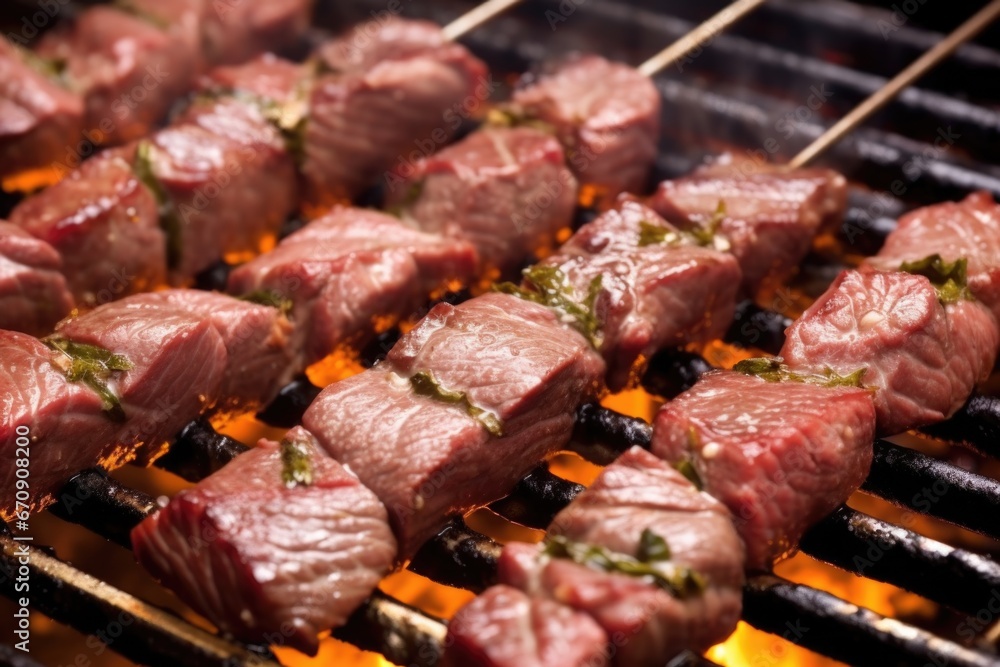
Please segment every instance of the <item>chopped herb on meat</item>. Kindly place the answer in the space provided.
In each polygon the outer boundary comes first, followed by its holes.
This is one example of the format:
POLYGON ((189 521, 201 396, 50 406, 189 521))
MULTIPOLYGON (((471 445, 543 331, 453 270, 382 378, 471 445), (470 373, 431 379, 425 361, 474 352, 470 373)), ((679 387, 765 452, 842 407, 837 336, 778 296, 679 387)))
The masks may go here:
POLYGON ((303 443, 293 438, 285 438, 281 443, 282 479, 286 486, 290 488, 300 485, 307 486, 312 484, 314 479, 313 468, 313 463, 309 452, 303 443))
POLYGON ((472 404, 465 393, 461 392, 448 390, 442 387, 430 372, 422 371, 411 376, 410 381, 415 393, 446 403, 458 405, 464 409, 468 415, 480 421, 490 434, 498 437, 503 435, 503 426, 500 420, 493 413, 472 404))
POLYGON ((71 341, 59 336, 51 336, 42 340, 46 346, 62 355, 53 360, 53 365, 57 367, 70 382, 82 382, 98 394, 102 402, 102 408, 112 420, 120 422, 125 420, 126 416, 121 406, 120 399, 108 386, 108 380, 115 374, 133 369, 133 365, 125 356, 113 353, 101 347, 71 341))
POLYGON ((968 287, 967 276, 967 258, 961 258, 951 262, 947 262, 937 253, 920 260, 909 262, 903 262, 900 267, 900 271, 927 277, 935 288, 940 302, 945 305, 962 300, 975 300, 968 287))
POLYGON ((601 276, 595 277, 590 283, 587 295, 580 301, 561 270, 555 267, 543 265, 537 265, 527 268, 523 273, 527 289, 510 283, 504 283, 494 286, 494 290, 505 293, 546 306, 553 310, 560 316, 561 320, 574 328, 587 338, 595 348, 599 348, 603 341, 599 319, 595 312, 595 305, 602 286, 601 276))
POLYGON ((830 368, 826 368, 823 373, 797 373, 790 370, 783 362, 782 358, 752 358, 738 362, 732 370, 748 375, 756 376, 769 382, 804 382, 827 387, 863 387, 862 382, 867 369, 860 368, 847 375, 840 375, 830 368))
POLYGON ((639 578, 645 578, 677 598, 684 599, 701 593, 706 588, 704 578, 692 569, 673 565, 665 561, 669 556, 669 550, 664 539, 652 533, 648 529, 644 531, 640 547, 640 556, 636 558, 611 551, 602 547, 575 542, 561 536, 553 536, 546 539, 543 553, 549 557, 569 560, 596 570, 639 578), (646 553, 644 548, 652 548, 652 553, 646 553))
POLYGON ((292 309, 294 304, 291 300, 273 291, 260 289, 252 291, 239 297, 240 300, 260 305, 267 306, 278 309, 282 313, 287 315, 292 309))
POLYGON ((148 141, 142 141, 137 145, 133 167, 136 175, 154 196, 159 206, 159 223, 166 236, 167 256, 167 265, 172 268, 179 266, 183 250, 182 241, 181 223, 175 205, 155 175, 153 168, 152 161, 154 146, 148 141))

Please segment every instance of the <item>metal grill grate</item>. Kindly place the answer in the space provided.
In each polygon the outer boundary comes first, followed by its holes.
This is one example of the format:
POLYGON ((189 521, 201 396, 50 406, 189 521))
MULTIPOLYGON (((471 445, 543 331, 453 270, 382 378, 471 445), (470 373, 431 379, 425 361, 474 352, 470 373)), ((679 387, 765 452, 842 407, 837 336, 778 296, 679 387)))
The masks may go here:
MULTIPOLYGON (((733 146, 754 150, 777 132, 776 119, 797 109, 812 85, 827 85, 830 102, 790 126, 776 157, 791 155, 822 131, 824 125, 881 85, 885 77, 933 43, 934 35, 904 25, 885 42, 871 13, 849 3, 773 2, 684 66, 659 78, 667 131, 655 177, 661 179, 689 172, 706 152, 733 146)), ((850 251, 865 254, 875 251, 899 213, 915 205, 960 197, 975 188, 987 188, 1000 198, 1000 53, 970 45, 940 69, 922 89, 910 90, 827 159, 873 191, 853 190, 846 228, 850 251), (961 135, 961 149, 945 151, 906 182, 902 199, 888 193, 910 159, 932 149, 937 130, 950 125, 961 135)), ((753 576, 745 590, 745 621, 850 664, 996 665, 996 657, 855 606, 819 590, 768 575, 753 576), (818 631, 788 635, 788 622, 797 621, 818 631)), ((1000 565, 986 557, 939 542, 845 506, 810 530, 802 544, 803 552, 837 567, 900 587, 961 612, 976 615, 1000 584, 1000 565), (881 557, 860 564, 856 556, 875 543, 881 557)), ((641 2, 629 4, 587 0, 552 31, 545 12, 561 12, 559 2, 529 2, 468 39, 470 46, 497 72, 519 72, 549 55, 581 47, 634 63, 683 34, 723 3, 641 2)), ((37 610, 87 633, 106 626, 125 613, 134 618, 113 648, 137 662, 150 665, 270 665, 275 660, 266 648, 244 646, 211 634, 77 570, 39 547, 31 547, 32 603, 37 610)), ((885 441, 877 441, 872 471, 863 489, 871 495, 1000 540, 1000 482, 885 441), (931 505, 918 502, 920 492, 944 483, 949 491, 931 505)), ((333 635, 405 665, 434 665, 447 627, 441 620, 378 592, 333 635)), ((50 512, 127 548, 129 530, 156 506, 154 499, 92 469, 72 479, 65 492, 81 502, 54 506, 50 512)), ((478 592, 493 582, 499 545, 458 518, 416 555, 409 568, 442 583, 478 592)), ((555 476, 544 464, 521 481, 508 497, 490 506, 496 514, 526 527, 543 528, 583 487, 555 476)), ((649 446, 649 425, 592 404, 579 410, 574 448, 585 458, 603 465, 632 445, 649 446)), ((190 481, 200 480, 245 450, 244 446, 197 422, 188 426, 158 465, 190 481)), ((968 445, 988 455, 1000 454, 1000 399, 977 395, 949 422, 926 429, 928 435, 968 445)), ((643 384, 653 393, 668 397, 688 386, 711 365, 694 353, 670 352, 655 359, 643 384)), ((744 304, 728 338, 731 344, 751 346, 742 333, 751 322, 755 348, 776 353, 787 318, 781 314, 744 304)), ((291 384, 260 417, 275 426, 293 426, 318 390, 303 379, 291 384)), ((345 6, 322 2, 318 24, 332 27, 364 19, 381 4, 374 0, 345 6)), ((18 544, 6 530, 0 532, 0 590, 12 597, 18 544)), ((444 22, 468 7, 466 3, 442 2, 406 8, 444 22)), ((837 267, 816 256, 804 274, 823 286, 837 267)), ((683 655, 669 665, 712 665, 700 656, 683 655)))

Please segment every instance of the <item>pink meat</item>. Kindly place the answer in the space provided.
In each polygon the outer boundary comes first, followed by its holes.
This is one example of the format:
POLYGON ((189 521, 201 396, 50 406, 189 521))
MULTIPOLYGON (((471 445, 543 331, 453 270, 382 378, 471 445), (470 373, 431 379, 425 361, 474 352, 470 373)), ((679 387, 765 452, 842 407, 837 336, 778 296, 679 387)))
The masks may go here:
POLYGON ((981 302, 962 300, 943 307, 930 280, 920 275, 864 269, 843 272, 828 290, 789 329, 781 354, 793 369, 821 371, 828 367, 843 375, 865 368, 864 385, 874 388, 879 432, 892 434, 948 418, 963 404, 974 387, 992 371, 1000 339, 996 322, 990 311, 981 302))
POLYGON ((286 435, 305 451, 313 471, 310 484, 289 484, 284 481, 280 444, 265 440, 205 480, 178 495, 133 530, 132 545, 138 560, 147 570, 222 630, 248 642, 292 647, 315 656, 319 633, 343 624, 352 612, 374 591, 380 579, 390 571, 397 549, 386 519, 385 507, 350 472, 326 456, 309 433, 298 427, 286 435))
POLYGON ((689 462, 706 491, 728 507, 747 548, 747 569, 768 570, 774 561, 794 552, 805 529, 846 501, 865 479, 870 465, 875 424, 875 410, 868 391, 844 387, 830 388, 802 382, 772 382, 728 370, 707 374, 692 388, 662 408, 655 419, 652 452, 671 463, 689 462))
POLYGON ((490 588, 461 609, 449 623, 441 667, 466 667, 473 664, 479 667, 607 667, 606 634, 590 617, 546 598, 531 597, 509 586, 498 585, 490 588))

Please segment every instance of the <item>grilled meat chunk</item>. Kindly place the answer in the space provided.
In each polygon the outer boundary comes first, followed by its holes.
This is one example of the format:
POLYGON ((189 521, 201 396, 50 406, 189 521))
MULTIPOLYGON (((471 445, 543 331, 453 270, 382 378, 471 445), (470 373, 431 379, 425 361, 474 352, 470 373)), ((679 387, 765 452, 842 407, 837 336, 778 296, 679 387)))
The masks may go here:
POLYGON ((369 596, 392 565, 397 549, 382 504, 353 474, 325 455, 310 434, 298 427, 289 432, 281 444, 265 440, 193 488, 183 491, 132 531, 132 545, 138 560, 148 571, 225 632, 252 643, 288 646, 315 655, 320 631, 343 624, 354 609, 369 596))
POLYGON ((320 359, 341 347, 362 345, 372 333, 376 318, 397 317, 417 309, 429 293, 450 279, 467 277, 474 272, 477 260, 474 249, 468 244, 418 232, 403 225, 398 219, 373 210, 339 207, 283 240, 276 249, 238 268, 230 275, 229 292, 237 295, 264 292, 289 300, 293 305, 292 314, 302 340, 294 347, 304 353, 303 366, 320 359))
POLYGON ((32 511, 48 504, 63 484, 83 469, 93 467, 99 459, 117 459, 121 451, 115 440, 120 427, 103 412, 101 398, 85 384, 68 382, 63 372, 53 365, 54 353, 39 340, 26 334, 0 330, 0 452, 10 464, 0 468, 0 518, 9 522, 23 506, 16 506, 16 469, 13 463, 18 456, 15 449, 28 443, 32 465, 29 489, 31 496, 27 504, 32 511))
POLYGON ((732 633, 741 612, 744 549, 726 508, 711 496, 700 492, 677 471, 644 450, 633 448, 604 470, 594 483, 556 517, 549 529, 549 541, 540 555, 536 547, 512 544, 505 548, 500 560, 500 581, 534 594, 544 594, 593 616, 607 633, 614 646, 616 664, 640 667, 657 665, 684 649, 703 650, 732 633), (602 567, 602 554, 613 560, 616 554, 630 559, 635 569, 602 567), (628 576, 625 571, 641 574, 643 568, 664 573, 661 581, 646 575, 628 576), (560 538, 578 550, 571 559, 560 538))
POLYGON ((919 261, 936 253, 948 262, 966 258, 968 286, 977 299, 987 306, 1000 321, 1000 207, 988 192, 980 191, 970 195, 960 202, 949 202, 918 209, 900 218, 897 228, 890 234, 879 254, 867 260, 868 265, 887 271, 899 270, 902 263, 919 261))
POLYGON ((260 408, 267 404, 292 377, 297 369, 293 364, 294 352, 290 345, 292 325, 279 308, 257 304, 216 293, 189 289, 173 289, 137 296, 122 303, 131 308, 148 310, 150 320, 158 318, 157 310, 179 310, 211 324, 220 336, 226 351, 225 370, 213 409, 217 415, 221 412, 244 413, 260 408))
POLYGON ((975 385, 992 370, 1000 341, 1000 333, 992 313, 980 302, 960 298, 944 306, 935 287, 926 276, 898 272, 886 272, 864 269, 843 272, 825 293, 789 328, 781 354, 793 370, 823 372, 829 368, 844 376, 864 368, 863 384, 874 389, 879 433, 893 434, 950 417, 965 401, 975 385))
POLYGON ((149 142, 140 145, 136 161, 145 160, 152 177, 172 208, 165 223, 167 233, 172 285, 185 285, 197 274, 222 258, 232 261, 246 260, 273 246, 282 223, 297 206, 295 163, 278 131, 261 116, 248 109, 242 116, 230 115, 230 105, 217 105, 212 111, 200 115, 198 123, 176 125, 156 133, 149 142))
POLYGON ((391 179, 387 193, 387 206, 398 210, 403 220, 423 230, 469 241, 476 247, 485 266, 504 272, 521 265, 534 254, 552 247, 557 232, 570 227, 576 201, 577 182, 565 166, 563 149, 553 137, 532 128, 486 128, 474 133, 464 140, 404 168, 391 179))
MULTIPOLYGON (((384 48, 390 40, 371 36, 371 23, 357 28, 341 38, 342 44, 330 44, 318 55, 350 53, 360 45, 367 45, 373 52, 353 58, 336 57, 326 63, 329 72, 316 78, 309 102, 309 115, 304 134, 305 157, 302 169, 307 186, 307 195, 313 203, 321 204, 351 199, 384 176, 397 163, 413 162, 433 152, 450 139, 470 112, 466 108, 484 105, 492 89, 485 66, 461 45, 443 41, 420 48, 384 48)), ((403 19, 393 19, 378 26, 379 31, 396 34, 403 19)))
MULTIPOLYGON (((153 449, 169 439, 218 395, 227 359, 225 344, 212 324, 175 308, 160 308, 153 317, 141 304, 146 294, 129 301, 117 302, 61 323, 55 335, 47 339, 53 350, 38 340, 5 331, 0 349, 4 374, 0 375, 4 442, 13 448, 17 426, 26 426, 38 448, 33 456, 30 507, 39 509, 57 489, 79 471, 97 465, 112 469, 132 459, 141 444, 153 449)), ((12 507, 14 467, 5 471, 4 517, 12 507)))
POLYGON ((118 144, 140 138, 165 117, 173 101, 188 91, 202 63, 196 15, 187 14, 193 21, 185 20, 173 26, 166 25, 141 12, 135 13, 108 6, 98 6, 87 9, 71 21, 60 25, 43 37, 37 49, 39 56, 66 64, 65 77, 71 90, 81 95, 85 103, 85 125, 89 136, 97 144, 118 144))
POLYGON ((128 161, 112 153, 105 153, 88 161, 57 184, 21 202, 11 214, 10 221, 55 248, 63 258, 63 272, 78 305, 93 306, 133 293, 149 290, 166 283, 166 238, 159 225, 159 207, 153 194, 139 179, 128 161))
POLYGON ((371 370, 327 387, 305 414, 303 423, 334 458, 353 469, 386 505, 404 560, 442 527, 450 514, 460 513, 502 497, 533 465, 565 444, 571 434, 574 408, 594 393, 604 371, 603 363, 584 338, 565 328, 548 308, 507 295, 489 293, 458 306, 438 305, 393 348, 386 362, 371 370))
POLYGON ((61 271, 62 262, 58 253, 48 244, 31 236, 13 224, 0 221, 0 329, 19 331, 39 336, 49 333, 57 322, 67 315, 73 307, 74 302, 61 271))
POLYGON ((549 125, 566 148, 571 168, 581 184, 596 186, 608 200, 623 192, 641 192, 646 188, 649 171, 655 158, 659 142, 661 106, 660 95, 652 81, 627 65, 611 62, 594 54, 566 59, 550 65, 539 74, 526 77, 524 84, 513 95, 512 113, 516 116, 538 121, 549 125))
POLYGON ((689 176, 661 183, 646 203, 667 220, 681 228, 714 225, 718 234, 727 240, 742 269, 744 291, 752 297, 766 283, 784 279, 795 269, 810 249, 813 239, 821 229, 831 227, 842 220, 846 208, 847 186, 844 176, 825 169, 778 170, 755 166, 753 170, 742 169, 747 163, 724 160, 689 176))
POLYGON ((549 599, 529 596, 509 586, 498 585, 490 588, 462 608, 449 623, 442 667, 567 667, 606 667, 608 638, 603 630, 589 616, 549 599))
POLYGON ((655 419, 652 452, 672 463, 688 467, 707 492, 727 505, 747 548, 747 569, 768 570, 773 562, 795 550, 804 530, 843 503, 865 478, 871 462, 876 413, 869 392, 853 387, 829 387, 798 381, 773 382, 739 372, 722 371, 706 374, 694 387, 664 406, 655 419))
POLYGON ((600 349, 609 367, 608 387, 614 392, 630 384, 643 369, 642 364, 656 351, 664 347, 716 339, 722 335, 732 320, 740 277, 739 265, 731 255, 694 244, 645 206, 633 201, 621 201, 616 209, 609 210, 577 231, 557 252, 539 265, 543 269, 557 269, 578 303, 584 304, 594 295, 592 310, 600 326, 600 349))
POLYGON ((0 40, 0 174, 13 174, 26 170, 49 166, 62 159, 83 141, 83 101, 81 97, 65 89, 44 73, 32 66, 33 56, 16 48, 6 40, 0 40))

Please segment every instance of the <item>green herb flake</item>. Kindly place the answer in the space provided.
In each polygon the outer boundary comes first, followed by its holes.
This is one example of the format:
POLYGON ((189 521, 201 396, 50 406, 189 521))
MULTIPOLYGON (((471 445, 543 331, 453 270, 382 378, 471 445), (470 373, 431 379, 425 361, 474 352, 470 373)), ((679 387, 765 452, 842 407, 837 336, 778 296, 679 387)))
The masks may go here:
POLYGON ((962 300, 975 300, 968 287, 967 274, 967 266, 968 262, 966 258, 960 258, 952 262, 947 262, 937 253, 920 260, 909 262, 903 262, 900 267, 900 271, 927 277, 935 288, 940 302, 945 305, 962 300))
POLYGON ((397 217, 400 217, 419 200, 423 193, 425 181, 422 179, 413 182, 408 185, 402 199, 396 204, 387 208, 387 212, 397 217))
POLYGON ((281 443, 280 453, 282 464, 282 480, 289 489, 299 485, 308 486, 314 482, 314 471, 312 458, 305 443, 291 438, 285 438, 281 443))
POLYGON ((664 227, 643 220, 640 221, 639 246, 644 247, 661 244, 676 245, 682 241, 684 236, 675 229, 664 227))
POLYGON ((704 484, 693 463, 690 459, 685 458, 674 464, 674 468, 686 478, 700 491, 704 490, 704 484))
POLYGON ((666 541, 647 530, 643 534, 643 538, 655 544, 656 551, 652 559, 646 558, 641 543, 639 557, 635 558, 608 550, 602 547, 575 542, 561 536, 551 536, 546 539, 542 554, 552 558, 565 559, 596 570, 650 580, 654 584, 678 598, 685 599, 702 593, 706 585, 704 577, 692 569, 671 564, 661 557, 666 545, 666 541), (651 537, 645 537, 648 531, 651 537))
POLYGON ((683 230, 657 225, 645 220, 640 221, 638 245, 642 247, 661 244, 677 245, 686 241, 705 247, 711 247, 721 251, 727 251, 731 248, 728 240, 718 233, 719 227, 726 217, 726 208, 724 200, 720 200, 715 211, 705 223, 699 223, 689 218, 683 230))
POLYGON ((444 403, 457 405, 463 408, 468 415, 480 421, 489 433, 494 436, 499 437, 503 435, 503 427, 502 423, 495 414, 472 404, 465 393, 444 389, 429 371, 419 371, 409 378, 415 393, 432 398, 444 403))
POLYGON ((177 268, 180 264, 183 252, 182 233, 182 225, 175 205, 155 175, 153 168, 153 145, 148 141, 142 141, 137 145, 133 167, 134 172, 139 179, 151 192, 159 205, 159 225, 166 235, 167 263, 170 268, 177 268))
POLYGON ((555 126, 535 117, 522 107, 511 104, 505 104, 490 110, 487 114, 485 124, 489 127, 511 128, 518 127, 528 127, 556 137, 557 133, 555 126))
POLYGON ((595 311, 595 305, 602 288, 602 279, 600 275, 592 279, 588 287, 588 291, 582 302, 576 300, 575 290, 569 285, 564 273, 556 267, 545 265, 536 265, 523 270, 525 288, 509 283, 503 283, 493 286, 494 291, 510 294, 545 306, 556 312, 562 321, 580 332, 592 345, 595 349, 599 349, 603 341, 600 322, 595 311))
POLYGON ((671 556, 671 552, 665 538, 657 535, 647 528, 641 533, 639 547, 637 555, 638 560, 648 563, 656 561, 661 561, 670 560, 671 556))
POLYGON ((769 382, 793 382, 808 383, 826 387, 847 387, 864 388, 863 379, 866 373, 867 368, 860 368, 846 375, 841 375, 827 366, 822 373, 797 373, 792 371, 785 365, 780 357, 774 358, 754 358, 743 360, 734 365, 733 370, 740 373, 758 377, 769 382))
POLYGON ((721 249, 728 249, 728 242, 724 243, 725 248, 718 247, 724 240, 717 234, 721 223, 725 220, 727 213, 725 201, 720 199, 716 209, 707 221, 703 224, 699 224, 692 222, 692 228, 689 233, 693 236, 699 245, 721 249))
POLYGON ((41 340, 46 346, 63 355, 53 361, 53 365, 60 369, 69 382, 82 382, 93 390, 101 398, 102 408, 113 421, 124 422, 126 417, 119 398, 108 386, 108 382, 114 374, 131 370, 134 366, 126 357, 97 346, 70 341, 60 336, 55 335, 41 340))
POLYGON ((254 290, 237 298, 240 300, 277 309, 283 314, 287 315, 292 309, 294 305, 292 301, 274 291, 266 290, 254 290))

